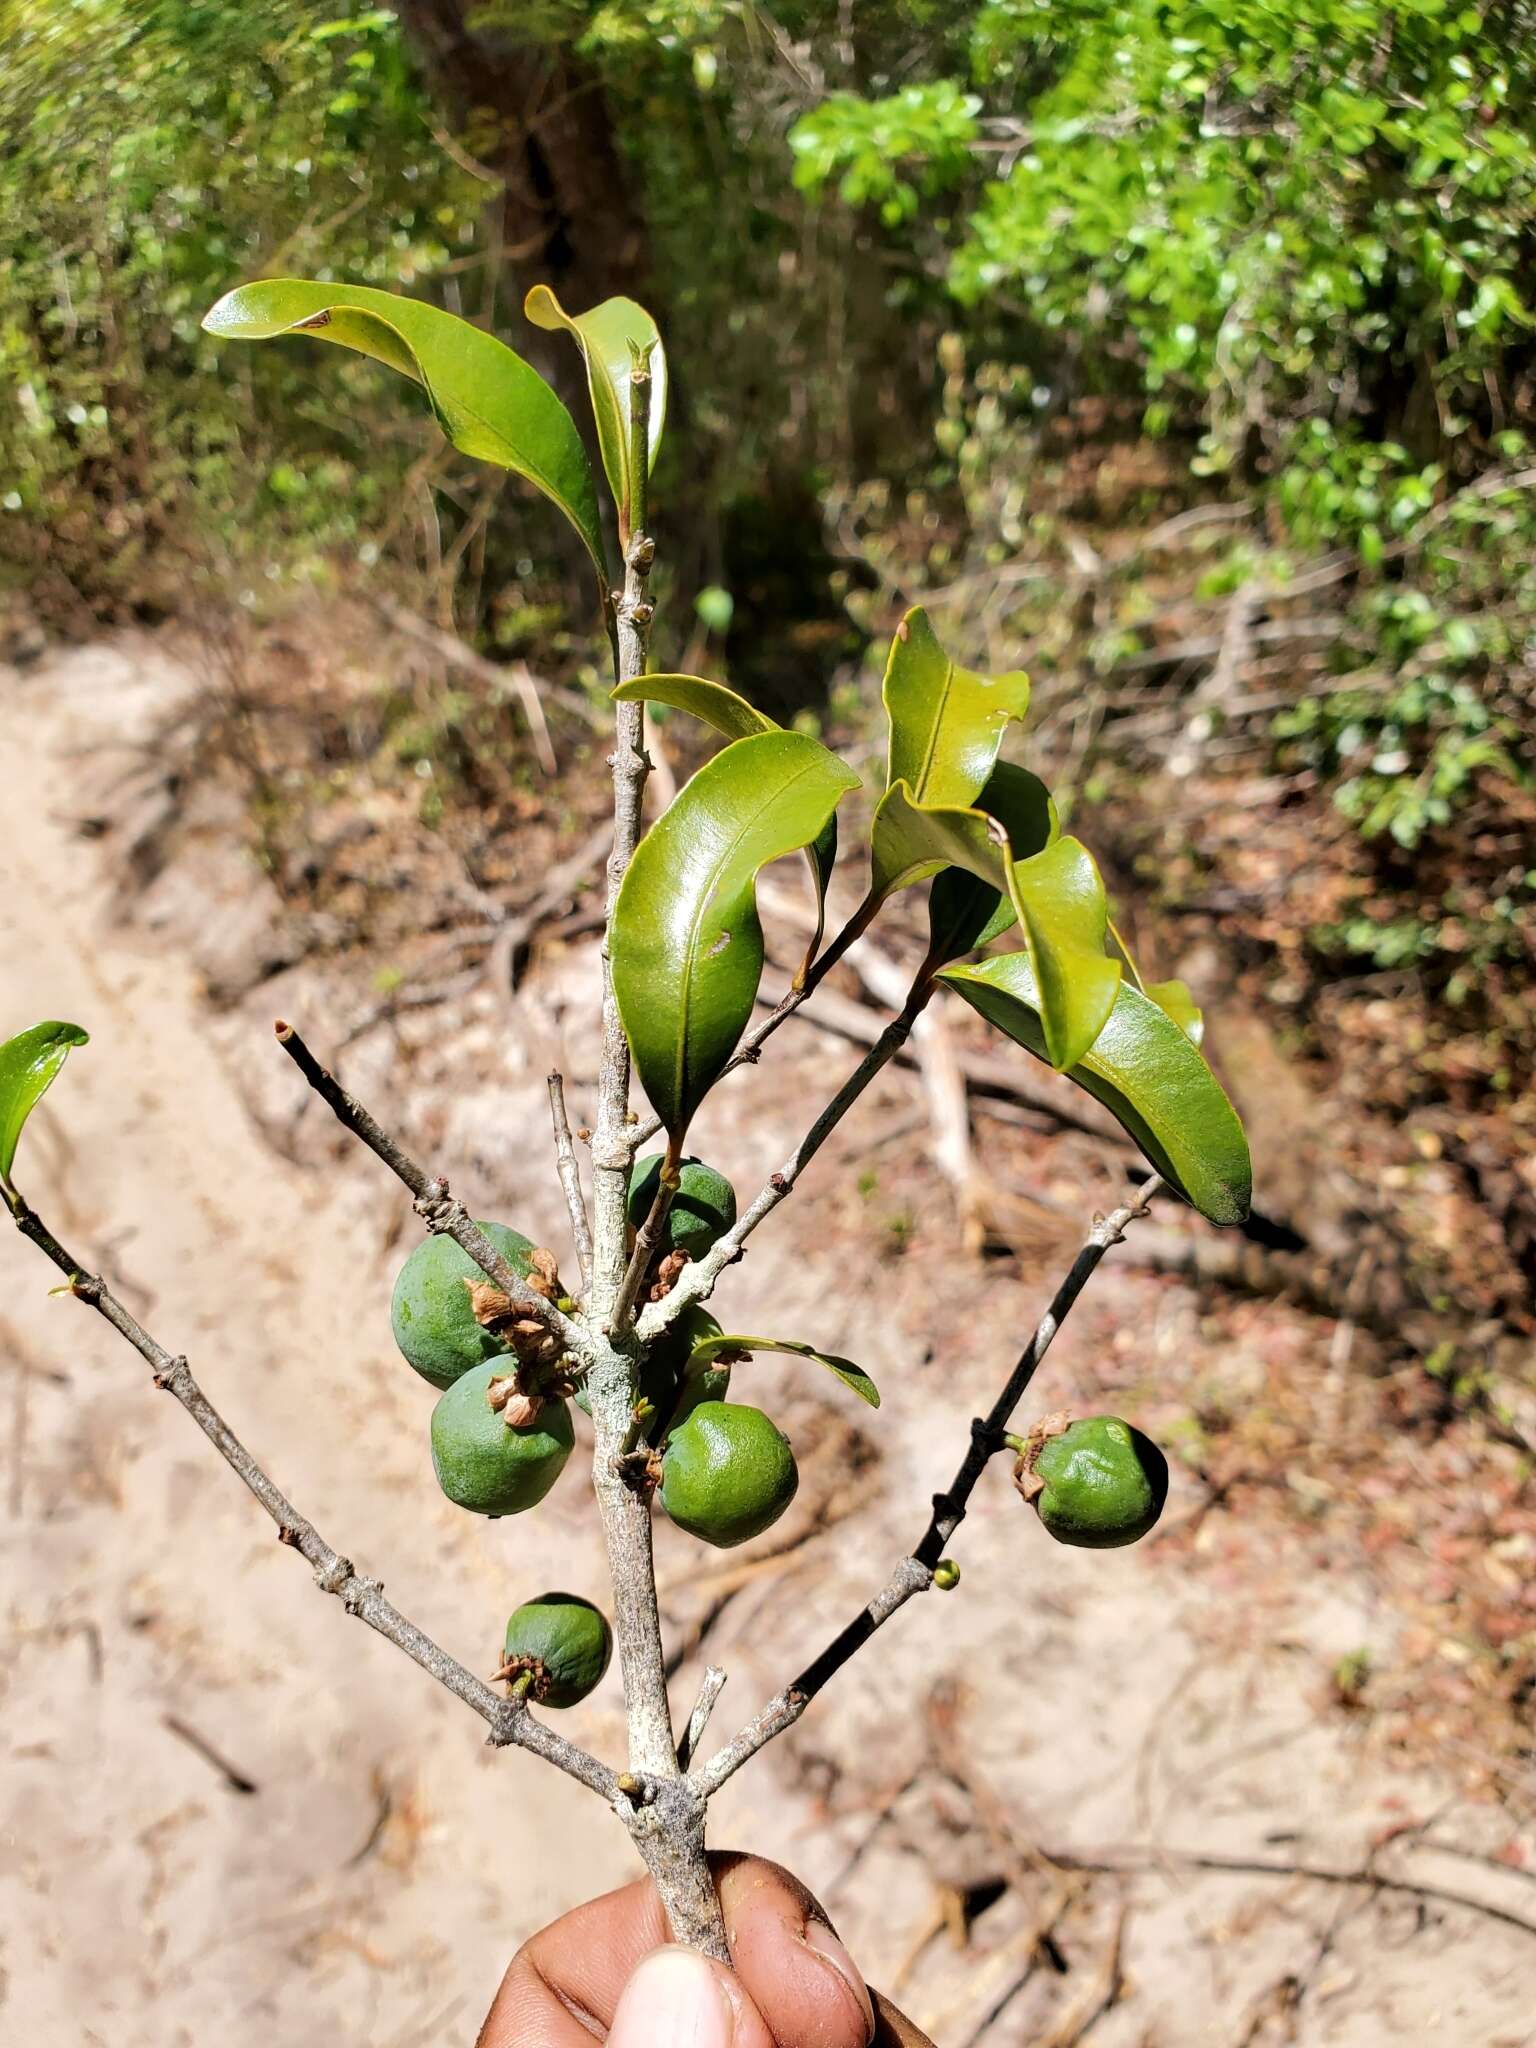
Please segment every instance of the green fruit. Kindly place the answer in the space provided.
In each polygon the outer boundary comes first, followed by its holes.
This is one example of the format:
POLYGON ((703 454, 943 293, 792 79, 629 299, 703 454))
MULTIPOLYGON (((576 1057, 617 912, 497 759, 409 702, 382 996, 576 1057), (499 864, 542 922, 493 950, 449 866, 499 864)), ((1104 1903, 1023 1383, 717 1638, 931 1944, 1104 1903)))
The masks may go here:
MULTIPOLYGON (((734 1189, 725 1177, 702 1161, 688 1157, 679 1164, 679 1186, 664 1224, 660 1250, 684 1252, 690 1259, 700 1259, 735 1222, 737 1213, 734 1189)), ((632 1170, 628 1210, 631 1226, 638 1230, 647 1218, 659 1187, 662 1155, 652 1155, 636 1162, 632 1170)))
POLYGON ((1045 1486, 1033 1501, 1044 1527, 1057 1541, 1081 1547, 1104 1548, 1124 1546, 1140 1539, 1157 1523, 1168 1490, 1168 1467, 1161 1450, 1144 1435, 1116 1417, 1097 1417, 1072 1423, 1063 1433, 1046 1439, 1033 1457, 1033 1470, 1045 1486))
POLYGON ((550 1591, 520 1606, 511 1616, 506 1631, 504 1676, 515 1678, 525 1671, 532 1676, 527 1696, 554 1709, 576 1705, 596 1687, 606 1671, 612 1652, 612 1636, 606 1619, 593 1604, 578 1596, 550 1591))
POLYGON ((466 1509, 492 1516, 515 1514, 537 1505, 557 1479, 573 1446, 573 1430, 564 1400, 548 1400, 531 1426, 511 1429, 489 1402, 486 1391, 498 1374, 501 1361, 488 1361, 461 1375, 437 1402, 431 1421, 432 1458, 438 1479, 447 1497, 466 1509))
POLYGON ((702 1402, 671 1435, 663 1456, 659 1500, 677 1526, 721 1548, 740 1544, 771 1526, 789 1505, 798 1487, 798 1471, 789 1441, 763 1412, 750 1406, 711 1400, 702 1402))
MULTIPOLYGON (((393 1335, 403 1355, 416 1371, 438 1388, 449 1388, 460 1376, 489 1358, 506 1356, 506 1345, 475 1321, 466 1280, 472 1285, 488 1280, 482 1269, 448 1235, 436 1234, 413 1250, 396 1279, 391 1309, 393 1335)), ((527 1276, 534 1245, 513 1230, 490 1221, 476 1225, 519 1276, 527 1276)))

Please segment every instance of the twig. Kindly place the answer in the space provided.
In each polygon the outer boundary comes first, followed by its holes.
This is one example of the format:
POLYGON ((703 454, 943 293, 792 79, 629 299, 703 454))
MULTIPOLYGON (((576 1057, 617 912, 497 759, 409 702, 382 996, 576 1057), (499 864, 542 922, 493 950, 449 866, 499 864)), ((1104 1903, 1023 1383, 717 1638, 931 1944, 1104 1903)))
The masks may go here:
POLYGON ((719 1695, 727 1681, 727 1674, 721 1667, 711 1665, 706 1668, 695 1704, 677 1751, 679 1770, 687 1771, 696 1755, 719 1695))
POLYGON ((568 1210, 584 1296, 590 1285, 592 1269, 592 1236, 564 1094, 563 1076, 557 1071, 552 1071, 547 1078, 558 1171, 568 1210))
POLYGON ((155 1384, 175 1397, 276 1525, 280 1541, 298 1551, 312 1567, 319 1589, 340 1598, 346 1609, 392 1643, 487 1722, 493 1746, 517 1745, 541 1756, 611 1802, 616 1795, 616 1777, 604 1764, 532 1718, 524 1703, 505 1700, 429 1638, 384 1597, 381 1584, 359 1574, 290 1503, 205 1396, 195 1380, 185 1357, 171 1355, 142 1327, 104 1283, 70 1253, 19 1195, 12 1209, 17 1226, 69 1280, 69 1291, 96 1310, 152 1367, 155 1384))
POLYGON ((196 1754, 223 1779, 229 1790, 243 1796, 255 1795, 259 1790, 258 1784, 239 1769, 206 1738, 179 1716, 169 1713, 162 1716, 162 1725, 196 1754))
POLYGON ((932 1518, 914 1551, 899 1561, 886 1585, 809 1666, 694 1776, 707 1798, 760 1749, 795 1723, 818 1692, 907 1600, 932 1586, 934 1571, 965 1515, 972 1492, 991 1457, 1000 1448, 1004 1431, 1059 1329, 1108 1250, 1121 1241, 1130 1222, 1143 1215, 1163 1182, 1153 1175, 1126 1204, 1096 1222, 987 1416, 973 1420, 967 1453, 948 1489, 934 1496, 932 1518))
POLYGON ((610 1332, 626 1332, 632 1320, 636 1301, 661 1243, 666 1221, 678 1191, 668 1176, 668 1169, 675 1174, 678 1164, 670 1148, 649 1210, 637 1233, 621 1283, 610 1313, 610 1332))
POLYGON ((415 1211, 433 1232, 449 1235, 526 1316, 539 1322, 580 1358, 589 1358, 591 1349, 584 1332, 551 1302, 529 1291, 524 1279, 504 1260, 442 1179, 429 1177, 317 1060, 294 1028, 281 1020, 274 1026, 279 1044, 340 1121, 387 1165, 413 1194, 415 1211))
POLYGON ((791 1192, 801 1173, 860 1095, 909 1038, 914 1024, 933 991, 932 980, 921 974, 901 1012, 886 1028, 796 1148, 735 1223, 702 1258, 688 1264, 671 1293, 642 1314, 638 1327, 642 1341, 651 1342, 694 1302, 706 1298, 723 1270, 741 1256, 746 1239, 791 1192))
POLYGON ((1227 1874, 1306 1880, 1334 1886, 1358 1887, 1410 1897, 1478 1913, 1536 1938, 1536 1924, 1506 1907, 1436 1885, 1384 1874, 1370 1864, 1347 1870, 1299 1861, 1271 1859, 1155 1846, 1145 1850, 1133 1845, 1080 1853, 1046 1848, 1041 1852, 1060 1868, 1098 1874, 1157 1875, 1168 1865, 1227 1874))

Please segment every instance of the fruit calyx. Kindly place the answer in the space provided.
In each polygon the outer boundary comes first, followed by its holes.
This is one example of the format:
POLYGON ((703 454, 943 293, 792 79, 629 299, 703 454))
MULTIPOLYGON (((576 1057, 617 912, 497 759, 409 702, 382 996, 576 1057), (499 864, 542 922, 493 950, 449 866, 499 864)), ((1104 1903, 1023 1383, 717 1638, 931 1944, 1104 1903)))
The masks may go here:
POLYGON ((1015 1436, 1004 1438, 1007 1445, 1018 1452, 1013 1473, 1013 1483, 1026 1503, 1032 1504, 1045 1489, 1046 1482, 1039 1476, 1035 1468, 1040 1454, 1046 1442, 1066 1433, 1075 1419, 1069 1410, 1057 1410, 1037 1419, 1022 1440, 1015 1436))

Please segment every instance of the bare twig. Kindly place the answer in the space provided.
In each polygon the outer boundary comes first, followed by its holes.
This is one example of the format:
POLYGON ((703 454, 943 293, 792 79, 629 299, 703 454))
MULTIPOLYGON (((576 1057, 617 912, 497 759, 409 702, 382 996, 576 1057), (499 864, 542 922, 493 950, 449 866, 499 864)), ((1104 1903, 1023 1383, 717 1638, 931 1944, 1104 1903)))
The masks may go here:
POLYGON ((1127 1203, 1097 1220, 987 1416, 973 1420, 968 1451, 948 1489, 934 1496, 932 1517, 915 1551, 899 1560, 887 1584, 810 1665, 694 1776, 705 1797, 712 1796, 741 1765, 798 1720, 817 1693, 907 1600, 932 1586, 934 1571, 965 1515, 972 1492, 991 1457, 1002 1445, 1003 1433, 1061 1325, 1110 1247, 1120 1242, 1130 1222, 1143 1215, 1163 1181, 1153 1175, 1127 1203))
POLYGON ((558 1171, 567 1206, 584 1294, 590 1286, 592 1267, 592 1236, 564 1094, 563 1076, 557 1071, 552 1071, 547 1078, 558 1171))
POLYGON ((642 1341, 651 1342, 692 1303, 706 1298, 721 1273, 741 1255, 746 1239, 791 1192, 801 1173, 864 1090, 909 1038, 915 1021, 932 994, 934 983, 925 975, 920 975, 902 1011, 886 1028, 795 1149, 737 1221, 704 1256, 686 1266, 669 1296, 647 1308, 638 1325, 642 1341))
POLYGON ((97 1311, 152 1367, 155 1384, 175 1397, 276 1525, 280 1541, 298 1551, 312 1567, 319 1589, 339 1598, 346 1609, 392 1643, 487 1722, 493 1746, 517 1745, 541 1756, 611 1802, 616 1795, 616 1777, 605 1765, 531 1717, 524 1703, 504 1699, 429 1638, 385 1598, 381 1584, 358 1573, 290 1503, 198 1387, 185 1357, 171 1355, 141 1326, 105 1284, 66 1249, 19 1195, 12 1209, 18 1227, 68 1279, 72 1293, 97 1311))
POLYGON ((442 1179, 428 1176, 316 1059, 300 1035, 281 1020, 274 1026, 279 1044, 340 1121, 388 1166, 412 1193, 416 1212, 433 1232, 449 1235, 526 1316, 537 1321, 582 1360, 591 1356, 586 1334, 553 1303, 530 1291, 524 1279, 501 1256, 442 1179))
POLYGON ((1163 1875, 1170 1867, 1313 1882, 1405 1896, 1476 1913, 1535 1937, 1536 1923, 1497 1903, 1428 1883, 1382 1873, 1371 1860, 1359 1867, 1343 1869, 1307 1861, 1179 1849, 1159 1844, 1149 1848, 1113 1846, 1080 1853, 1052 1848, 1042 1850, 1050 1862, 1063 1869, 1093 1873, 1139 1875, 1163 1875))
POLYGON ((706 1668, 687 1726, 678 1746, 678 1765, 685 1772, 696 1755, 719 1695, 727 1681, 727 1674, 721 1667, 711 1665, 706 1668))

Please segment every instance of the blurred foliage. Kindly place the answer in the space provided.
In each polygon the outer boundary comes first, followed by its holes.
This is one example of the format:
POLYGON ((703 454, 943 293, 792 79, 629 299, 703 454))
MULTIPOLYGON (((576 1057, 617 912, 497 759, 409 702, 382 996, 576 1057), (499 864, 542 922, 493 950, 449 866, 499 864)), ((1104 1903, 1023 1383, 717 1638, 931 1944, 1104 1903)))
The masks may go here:
POLYGON ((268 271, 320 271, 388 287, 413 288, 471 246, 485 189, 443 154, 392 13, 331 0, 285 0, 281 6, 231 6, 227 0, 0 0, 0 132, 0 382, 16 399, 0 409, 0 563, 37 586, 67 586, 92 604, 171 606, 182 596, 189 565, 226 558, 243 574, 253 553, 284 575, 315 568, 329 551, 381 541, 399 515, 406 476, 433 438, 389 427, 367 371, 317 377, 302 352, 232 366, 199 331, 200 315, 230 283, 268 271))

